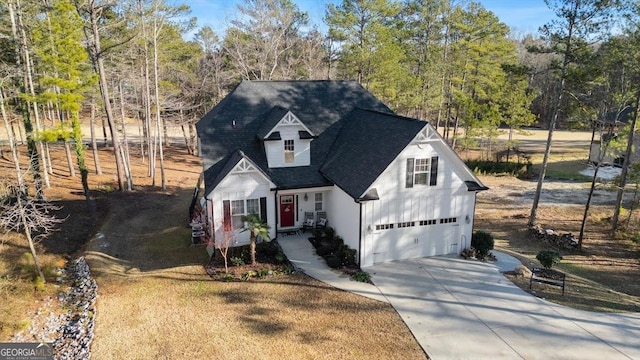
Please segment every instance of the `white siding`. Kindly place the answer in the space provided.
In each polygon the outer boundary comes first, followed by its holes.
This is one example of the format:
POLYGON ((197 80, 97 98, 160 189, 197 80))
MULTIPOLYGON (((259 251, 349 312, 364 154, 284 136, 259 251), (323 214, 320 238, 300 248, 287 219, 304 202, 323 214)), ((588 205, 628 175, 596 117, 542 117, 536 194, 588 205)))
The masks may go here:
POLYGON ((310 149, 311 139, 300 139, 298 131, 305 130, 301 125, 279 125, 273 131, 280 131, 281 140, 274 140, 264 141, 265 151, 267 156, 268 166, 271 168, 309 166, 310 164, 310 149), (284 146, 284 140, 294 140, 294 163, 285 163, 284 146))
POLYGON ((358 250, 360 245, 359 230, 359 222, 360 205, 354 201, 355 200, 338 187, 334 186, 333 190, 328 193, 326 204, 328 224, 335 229, 337 235, 342 237, 346 245, 353 249, 358 250))
POLYGON ((444 151, 444 145, 437 142, 410 145, 398 156, 372 185, 378 192, 379 200, 364 202, 362 213, 363 238, 360 261, 362 266, 369 266, 377 262, 427 256, 456 253, 469 246, 473 223, 464 221, 467 216, 472 220, 476 193, 469 192, 460 176, 459 160, 453 158, 449 151, 444 151), (428 158, 439 156, 437 180, 436 186, 414 184, 412 188, 406 188, 406 163, 408 158, 428 158), (376 225, 393 224, 393 229, 376 229, 376 225), (441 219, 456 218, 456 223, 441 223, 441 219), (436 221, 436 224, 421 225, 420 221, 436 221), (408 222, 410 226, 400 227, 408 222))
MULTIPOLYGON (((213 220, 211 226, 213 227, 216 241, 223 238, 223 230, 224 218, 223 201, 228 200, 232 201, 237 200, 252 199, 266 197, 267 204, 267 222, 270 227, 270 237, 275 239, 275 226, 276 218, 273 210, 275 206, 273 193, 270 189, 270 183, 258 172, 238 174, 231 173, 207 196, 208 204, 212 205, 213 220)), ((241 246, 249 243, 249 232, 234 231, 232 246, 241 246)))

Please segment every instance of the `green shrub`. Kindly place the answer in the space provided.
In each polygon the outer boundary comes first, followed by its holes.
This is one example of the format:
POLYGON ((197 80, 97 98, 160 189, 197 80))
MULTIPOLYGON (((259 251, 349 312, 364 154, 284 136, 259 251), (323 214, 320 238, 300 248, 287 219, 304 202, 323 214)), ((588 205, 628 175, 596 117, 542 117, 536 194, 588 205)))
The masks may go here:
POLYGON ((332 248, 331 246, 323 245, 316 249, 316 251, 317 255, 322 256, 324 256, 329 254, 332 252, 332 248))
POLYGON ((39 276, 37 276, 35 280, 34 288, 38 291, 43 291, 45 286, 45 283, 43 279, 39 276))
POLYGON ((359 271, 352 275, 351 278, 356 281, 360 282, 371 283, 371 278, 370 274, 364 271, 360 270, 359 271))
POLYGON ((536 255, 536 259, 541 263, 543 267, 549 269, 553 267, 551 266, 558 264, 562 258, 562 257, 558 252, 551 250, 542 250, 536 255))
POLYGON ((314 239, 319 240, 322 236, 323 233, 321 229, 315 229, 312 231, 312 235, 314 239))
POLYGON ((356 254, 356 250, 349 248, 349 246, 343 244, 339 246, 339 247, 335 254, 340 260, 342 264, 342 265, 347 266, 355 265, 356 264, 356 260, 355 258, 356 254))
POLYGON ((243 281, 247 281, 251 279, 251 278, 256 276, 259 274, 255 271, 252 270, 247 272, 242 275, 242 279, 243 281))
POLYGON ((478 230, 472 235, 471 246, 476 249, 480 257, 484 259, 494 247, 494 240, 493 236, 489 233, 481 230, 478 230))
POLYGON ((283 253, 279 253, 275 255, 275 259, 276 263, 281 264, 285 263, 287 260, 287 258, 285 254, 283 253))
POLYGON ((235 277, 231 274, 227 274, 223 277, 223 281, 228 282, 232 281, 234 278, 235 277))
POLYGON ((338 268, 341 266, 341 262, 339 258, 336 256, 334 255, 330 255, 325 258, 326 260, 327 265, 332 268, 338 268))
POLYGON ((499 162, 480 160, 469 160, 465 162, 469 168, 474 169, 474 172, 480 174, 508 174, 522 178, 527 178, 530 174, 531 166, 530 162, 523 163, 505 162, 499 162))
POLYGON ((341 236, 336 236, 331 240, 331 244, 336 250, 338 249, 342 246, 344 246, 344 241, 341 236))
POLYGON ((231 256, 230 261, 234 266, 240 266, 245 265, 245 262, 242 257, 232 257, 231 256))
POLYGON ((335 230, 331 227, 326 227, 324 230, 325 235, 326 237, 326 241, 330 243, 332 243, 334 240, 335 234, 335 230))
POLYGON ((294 273, 295 271, 294 265, 288 264, 284 266, 283 272, 288 275, 294 273))
POLYGON ((268 275, 269 273, 269 269, 265 268, 264 268, 257 271, 257 277, 264 277, 268 275))
POLYGON ((256 244, 256 251, 264 254, 268 256, 275 256, 279 251, 279 250, 275 244, 271 242, 265 242, 267 241, 256 244))

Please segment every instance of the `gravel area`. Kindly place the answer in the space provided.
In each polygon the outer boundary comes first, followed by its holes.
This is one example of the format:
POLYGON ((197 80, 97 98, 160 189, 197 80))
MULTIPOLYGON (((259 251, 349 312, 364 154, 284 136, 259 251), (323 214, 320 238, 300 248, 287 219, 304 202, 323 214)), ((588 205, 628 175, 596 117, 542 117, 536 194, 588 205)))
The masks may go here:
POLYGON ((61 291, 56 299, 50 297, 44 300, 43 305, 33 314, 29 328, 17 334, 12 338, 12 342, 40 342, 53 343, 54 359, 89 359, 91 342, 94 335, 95 313, 95 302, 97 298, 97 284, 91 275, 89 267, 83 256, 68 263, 67 268, 59 274, 57 281, 61 283, 66 282, 72 285, 65 291, 61 291))

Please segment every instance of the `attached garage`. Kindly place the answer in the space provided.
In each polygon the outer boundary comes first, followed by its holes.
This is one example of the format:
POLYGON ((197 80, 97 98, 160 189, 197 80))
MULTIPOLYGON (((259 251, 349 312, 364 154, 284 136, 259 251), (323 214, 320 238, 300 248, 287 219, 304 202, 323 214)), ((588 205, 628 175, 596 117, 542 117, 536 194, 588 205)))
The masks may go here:
POLYGON ((406 223, 388 224, 393 226, 393 228, 374 230, 371 237, 371 243, 373 259, 373 263, 422 257, 451 254, 455 254, 461 252, 460 226, 457 222, 457 218, 449 218, 445 220, 455 219, 455 221, 439 223, 441 219, 429 221, 414 221, 406 223), (397 228, 398 224, 403 227, 397 228))

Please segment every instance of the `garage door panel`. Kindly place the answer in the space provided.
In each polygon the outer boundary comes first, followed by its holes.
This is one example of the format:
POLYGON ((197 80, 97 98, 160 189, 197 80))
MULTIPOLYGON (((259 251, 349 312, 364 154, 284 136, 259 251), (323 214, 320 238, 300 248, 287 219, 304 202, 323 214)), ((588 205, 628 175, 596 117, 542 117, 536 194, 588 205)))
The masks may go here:
POLYGON ((426 226, 416 226, 383 230, 373 234, 373 262, 377 263, 389 261, 432 256, 450 254, 459 252, 458 238, 459 226, 450 224, 435 224, 426 226))

